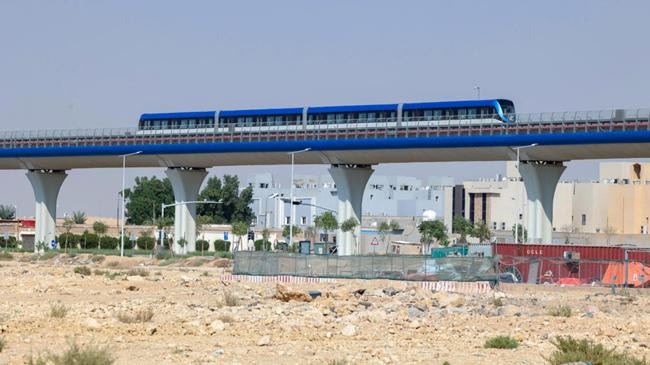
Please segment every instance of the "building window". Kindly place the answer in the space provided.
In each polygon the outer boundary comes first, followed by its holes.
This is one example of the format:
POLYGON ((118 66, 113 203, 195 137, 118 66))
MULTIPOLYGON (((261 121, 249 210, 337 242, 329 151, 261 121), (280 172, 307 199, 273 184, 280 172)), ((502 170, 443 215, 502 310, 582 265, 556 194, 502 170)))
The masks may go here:
POLYGON ((523 215, 521 212, 519 215, 519 220, 522 220, 523 219, 523 215))
POLYGON ((439 196, 435 196, 435 202, 438 202, 439 198, 439 196))
POLYGON ((497 226, 498 226, 497 222, 492 222, 492 228, 493 230, 497 230, 497 226))
POLYGON ((586 214, 582 214, 581 219, 581 223, 584 227, 586 224, 586 214))
POLYGON ((289 225, 291 221, 291 217, 290 216, 286 216, 285 219, 285 224, 289 225))
POLYGON ((306 216, 302 216, 301 219, 301 225, 306 225, 307 223, 307 218, 306 216))
POLYGON ((506 224, 507 223, 503 222, 501 224, 501 230, 505 230, 506 228, 506 224))

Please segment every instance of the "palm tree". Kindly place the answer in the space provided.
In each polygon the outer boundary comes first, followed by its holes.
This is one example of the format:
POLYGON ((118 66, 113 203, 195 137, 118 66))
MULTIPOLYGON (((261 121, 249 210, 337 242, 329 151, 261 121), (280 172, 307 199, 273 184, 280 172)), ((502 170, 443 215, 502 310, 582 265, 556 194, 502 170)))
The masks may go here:
POLYGON ((81 211, 75 211, 74 213, 73 211, 72 219, 75 224, 85 224, 85 223, 87 219, 85 212, 81 211))
POLYGON ((0 205, 0 219, 7 220, 11 220, 15 219, 16 215, 16 210, 13 206, 7 205, 0 205))

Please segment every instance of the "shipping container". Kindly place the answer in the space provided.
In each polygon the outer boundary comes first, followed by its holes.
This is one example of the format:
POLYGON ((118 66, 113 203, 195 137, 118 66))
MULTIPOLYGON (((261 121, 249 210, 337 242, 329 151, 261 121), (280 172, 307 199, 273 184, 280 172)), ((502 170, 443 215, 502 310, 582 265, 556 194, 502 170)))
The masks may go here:
POLYGON ((495 244, 493 249, 495 254, 500 257, 499 261, 500 271, 513 272, 522 282, 531 283, 557 283, 569 279, 577 279, 582 284, 600 283, 610 262, 623 262, 625 258, 625 252, 627 248, 629 262, 639 262, 646 266, 650 266, 650 251, 634 248, 594 246, 558 245, 499 244, 495 244))

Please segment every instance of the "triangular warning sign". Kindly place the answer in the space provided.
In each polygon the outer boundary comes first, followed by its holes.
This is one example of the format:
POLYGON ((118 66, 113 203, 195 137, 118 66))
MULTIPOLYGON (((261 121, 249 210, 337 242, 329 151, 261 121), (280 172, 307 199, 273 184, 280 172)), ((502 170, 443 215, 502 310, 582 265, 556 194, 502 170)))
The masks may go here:
POLYGON ((379 242, 376 237, 374 238, 373 239, 371 243, 371 246, 375 246, 379 245, 379 242))

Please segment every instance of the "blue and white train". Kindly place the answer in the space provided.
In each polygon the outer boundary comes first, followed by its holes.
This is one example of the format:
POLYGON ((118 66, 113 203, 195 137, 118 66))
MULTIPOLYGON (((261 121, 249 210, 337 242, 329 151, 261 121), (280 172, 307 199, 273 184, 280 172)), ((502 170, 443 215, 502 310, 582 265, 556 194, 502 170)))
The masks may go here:
POLYGON ((504 99, 481 100, 364 105, 312 107, 268 109, 233 110, 143 114, 140 118, 138 128, 142 134, 151 133, 168 130, 177 133, 205 134, 210 133, 261 132, 333 129, 409 127, 446 125, 450 126, 473 123, 514 123, 515 108, 512 101, 504 99))

